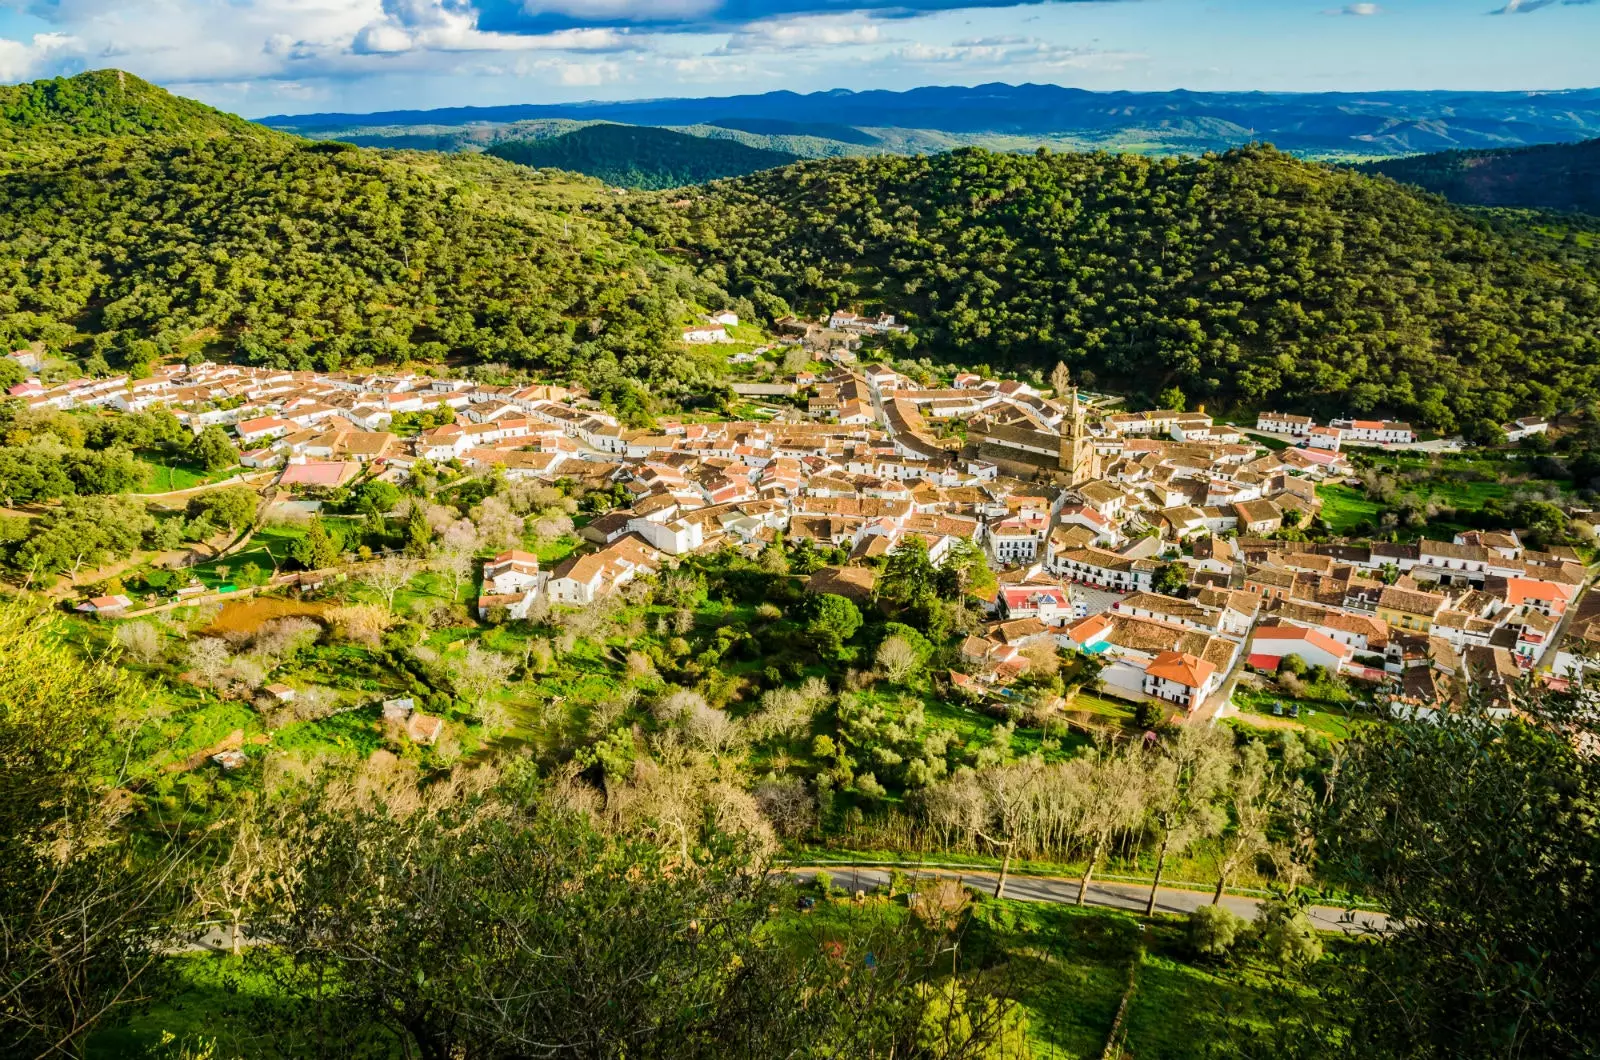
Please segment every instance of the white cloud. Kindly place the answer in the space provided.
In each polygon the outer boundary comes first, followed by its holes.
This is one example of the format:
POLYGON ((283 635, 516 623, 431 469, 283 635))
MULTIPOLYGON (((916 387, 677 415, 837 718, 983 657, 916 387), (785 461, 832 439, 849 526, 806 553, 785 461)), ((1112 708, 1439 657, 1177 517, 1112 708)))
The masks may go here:
POLYGON ((731 35, 721 51, 726 54, 754 51, 784 51, 796 49, 821 47, 830 48, 879 44, 886 40, 879 23, 858 13, 840 16, 832 15, 805 16, 757 21, 741 27, 731 35))
POLYGON ((915 42, 891 52, 894 59, 913 64, 956 64, 985 70, 1003 67, 1013 72, 1026 69, 1059 70, 1074 68, 1120 68, 1128 63, 1145 60, 1146 56, 1131 52, 1112 52, 1060 44, 1037 38, 1007 37, 966 38, 947 46, 915 42))
POLYGON ((83 45, 76 37, 58 33, 40 33, 33 36, 30 42, 26 43, 0 37, 0 81, 19 81, 35 76, 55 57, 80 53, 83 45))
POLYGON ((1381 14, 1383 9, 1377 3, 1367 2, 1359 2, 1346 5, 1344 7, 1325 11, 1323 14, 1361 17, 1369 17, 1381 14))

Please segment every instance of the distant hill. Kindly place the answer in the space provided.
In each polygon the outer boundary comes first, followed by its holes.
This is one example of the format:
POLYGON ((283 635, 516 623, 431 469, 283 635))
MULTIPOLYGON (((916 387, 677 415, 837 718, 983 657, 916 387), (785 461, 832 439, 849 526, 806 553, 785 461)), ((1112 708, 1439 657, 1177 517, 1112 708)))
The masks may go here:
POLYGON ((122 71, 106 70, 0 88, 0 155, 14 162, 57 151, 63 146, 118 136, 145 135, 204 138, 246 134, 262 138, 281 138, 281 134, 241 118, 177 96, 122 71))
POLYGON ((763 313, 813 316, 843 305, 896 313, 910 327, 917 354, 956 364, 1049 370, 1060 360, 1085 384, 1154 398, 1167 385, 1217 410, 1286 406, 1322 415, 1397 414, 1441 431, 1501 421, 1531 409, 1543 414, 1600 396, 1600 254, 1588 241, 1557 242, 1524 219, 1479 217, 1389 181, 1303 161, 1260 146, 1170 163, 1108 153, 995 153, 972 149, 917 157, 886 155, 807 162, 802 169, 767 171, 709 186, 686 206, 657 210, 655 244, 676 248, 763 313))
POLYGON ((711 126, 742 131, 767 136, 798 137, 812 137, 863 146, 872 146, 881 142, 881 138, 872 134, 850 126, 823 122, 800 122, 769 118, 723 118, 703 123, 711 126))
POLYGON ((751 147, 736 141, 704 138, 659 128, 602 124, 585 127, 553 138, 502 142, 489 147, 486 153, 527 166, 568 170, 592 176, 614 185, 639 189, 667 189, 784 166, 798 159, 792 154, 751 147))
POLYGON ((1452 151, 1362 164, 1356 168, 1370 174, 1379 174, 1438 193, 1455 202, 1470 205, 1519 207, 1578 211, 1600 215, 1600 138, 1574 144, 1546 144, 1523 148, 1480 151, 1452 151))
POLYGON ((1485 149, 1582 140, 1600 135, 1600 88, 1554 92, 1202 93, 1185 91, 1100 93, 1052 85, 988 84, 974 87, 926 87, 903 91, 831 91, 803 95, 791 92, 699 99, 665 99, 385 112, 371 115, 315 114, 263 118, 264 124, 306 133, 329 127, 460 125, 557 118, 662 127, 713 125, 769 135, 811 135, 859 146, 862 133, 887 145, 902 132, 936 133, 996 149, 1023 149, 1035 145, 1195 154, 1266 140, 1288 153, 1321 157, 1380 157, 1449 149, 1485 149))

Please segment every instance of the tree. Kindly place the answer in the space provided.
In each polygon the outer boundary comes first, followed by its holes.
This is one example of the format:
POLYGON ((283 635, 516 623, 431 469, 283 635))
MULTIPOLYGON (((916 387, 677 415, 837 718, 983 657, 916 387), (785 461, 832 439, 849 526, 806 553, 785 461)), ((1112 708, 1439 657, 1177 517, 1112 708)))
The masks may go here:
POLYGON ((1155 592, 1172 596, 1178 596, 1184 593, 1189 583, 1190 577, 1189 569, 1183 564, 1178 562, 1171 562, 1162 565, 1157 571, 1152 581, 1152 587, 1155 592))
POLYGON ((191 454, 209 472, 221 470, 239 464, 239 452, 227 435, 220 427, 214 425, 206 427, 191 443, 191 454))
POLYGON ((363 575, 363 580, 382 595, 386 609, 393 613, 395 596, 409 584, 419 571, 419 566, 416 561, 402 556, 387 556, 370 566, 363 575))
POLYGON ((1589 884, 1600 858, 1600 759, 1592 754, 1598 724, 1582 700, 1533 685, 1518 691, 1521 709, 1515 718, 1495 722, 1476 696, 1440 724, 1408 719, 1362 731, 1346 744, 1333 796, 1316 828, 1323 869, 1374 901, 1405 930, 1389 933, 1363 958, 1345 997, 1352 1054, 1400 1058, 1524 1056, 1571 1058, 1592 1056, 1600 1029, 1595 983, 1600 982, 1600 894, 1589 884))
POLYGON ((322 570, 336 566, 340 555, 340 545, 322 520, 314 518, 310 521, 303 536, 295 540, 290 546, 290 558, 304 570, 322 570))
POLYGON ((1187 926, 1189 943, 1194 952, 1203 957, 1218 958, 1226 956, 1233 946, 1238 936, 1245 926, 1244 920, 1223 905, 1203 905, 1190 913, 1187 926))
POLYGON ((259 500, 255 491, 243 486, 231 486, 220 490, 210 490, 191 498, 186 507, 186 516, 191 519, 207 519, 213 524, 235 530, 242 530, 252 524, 256 516, 259 500))
POLYGON ((0 955, 0 1054, 19 1057, 82 1057, 89 1033, 147 999, 160 968, 160 946, 176 935, 188 907, 179 881, 194 852, 191 844, 157 830, 135 839, 122 819, 117 789, 131 780, 119 739, 131 738, 133 725, 149 713, 143 689, 109 658, 88 662, 75 654, 59 620, 16 601, 0 603, 0 658, 13 662, 0 667, 0 955))
POLYGON ((1182 389, 1176 386, 1171 386, 1161 391, 1157 398, 1157 403, 1160 408, 1179 411, 1185 411, 1187 407, 1187 399, 1182 389))
MULTIPOLYGON (((690 859, 632 832, 602 833, 585 813, 567 808, 521 769, 495 786, 441 785, 427 793, 407 779, 358 798, 355 782, 326 777, 284 809, 275 839, 294 854, 264 893, 251 927, 269 946, 248 950, 245 960, 273 982, 282 1007, 263 1014, 275 1034, 292 1025, 336 1056, 380 1035, 419 1057, 565 1055, 898 1056, 949 1043, 941 1057, 980 1057, 1016 1014, 993 975, 960 975, 962 1036, 931 1036, 933 1001, 917 989, 943 958, 919 924, 894 927, 866 919, 824 939, 805 924, 776 931, 770 919, 783 897, 782 883, 733 836, 714 832, 690 859)), ((706 804, 692 806, 698 823, 709 815, 706 804)))
POLYGON ((406 551, 414 557, 422 558, 427 556, 431 548, 434 536, 432 528, 428 521, 426 507, 422 503, 412 502, 407 519, 405 531, 406 551))
POLYGON ((847 598, 833 594, 814 594, 809 597, 806 604, 807 634, 820 650, 832 654, 837 654, 843 644, 851 638, 860 627, 862 619, 859 609, 847 598))
POLYGON ((933 590, 935 571, 929 559, 926 544, 921 538, 909 535, 902 539, 885 561, 883 571, 876 585, 879 597, 898 602, 918 601, 933 590))
POLYGON ((1197 841, 1218 834, 1226 823, 1226 813, 1217 802, 1227 787, 1233 744, 1225 731, 1207 726, 1183 725, 1175 737, 1167 739, 1148 763, 1150 771, 1145 807, 1150 822, 1159 837, 1155 867, 1145 915, 1153 916, 1168 853, 1181 856, 1197 841))

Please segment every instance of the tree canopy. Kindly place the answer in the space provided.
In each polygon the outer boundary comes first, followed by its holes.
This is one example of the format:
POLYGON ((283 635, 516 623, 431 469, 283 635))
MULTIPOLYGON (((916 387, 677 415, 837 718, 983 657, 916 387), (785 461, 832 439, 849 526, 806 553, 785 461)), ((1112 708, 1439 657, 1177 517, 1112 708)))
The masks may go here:
POLYGON ((930 156, 835 159, 808 163, 715 184, 688 209, 659 211, 660 237, 704 255, 708 273, 772 314, 856 306, 898 313, 937 352, 954 361, 1046 369, 1061 361, 1081 383, 1155 394, 1174 385, 1192 402, 1257 407, 1283 404, 1325 414, 1395 414, 1444 430, 1477 417, 1502 422, 1514 413, 1551 412, 1592 397, 1600 385, 1600 285, 1594 251, 1541 236, 1528 224, 1495 223, 1394 184, 1253 147, 1205 157, 1156 159, 1108 154, 1007 155, 971 149, 930 156))

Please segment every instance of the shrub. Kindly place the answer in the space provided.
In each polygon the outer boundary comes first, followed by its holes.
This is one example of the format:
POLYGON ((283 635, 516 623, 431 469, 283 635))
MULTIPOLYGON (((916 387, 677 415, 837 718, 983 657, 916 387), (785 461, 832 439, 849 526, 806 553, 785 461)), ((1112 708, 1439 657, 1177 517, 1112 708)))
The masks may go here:
POLYGON ((1220 959, 1226 956, 1233 946, 1245 925, 1243 919, 1220 905, 1204 905, 1193 911, 1188 918, 1188 938, 1193 951, 1200 956, 1220 959))
POLYGON ((1285 968, 1294 968, 1313 963, 1322 956, 1323 946, 1314 926, 1303 909, 1295 905, 1281 901, 1265 902, 1260 908, 1254 925, 1264 957, 1285 968))

